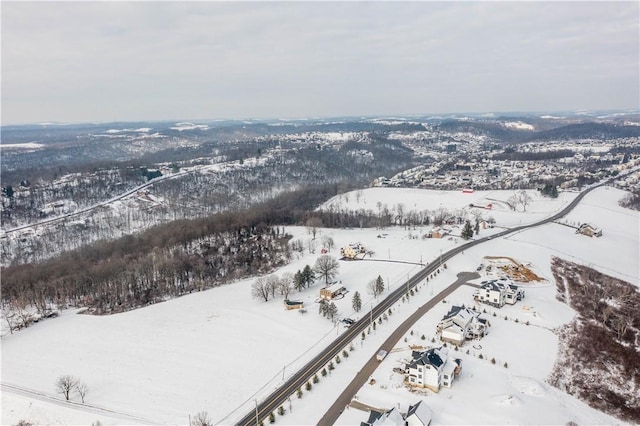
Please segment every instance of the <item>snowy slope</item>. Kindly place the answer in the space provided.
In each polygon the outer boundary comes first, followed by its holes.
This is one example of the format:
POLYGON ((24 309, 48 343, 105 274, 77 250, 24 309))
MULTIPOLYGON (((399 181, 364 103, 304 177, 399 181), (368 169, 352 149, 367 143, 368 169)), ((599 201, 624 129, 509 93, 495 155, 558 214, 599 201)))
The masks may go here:
MULTIPOLYGON (((284 310, 280 299, 263 302, 250 298, 250 279, 122 314, 103 317, 76 315, 73 310, 2 339, 2 382, 34 390, 55 397, 54 381, 62 374, 74 374, 89 386, 86 403, 146 419, 159 424, 185 424, 189 415, 204 410, 218 423, 231 424, 254 406, 254 398, 262 398, 343 330, 318 315, 315 301, 322 284, 290 297, 305 301, 307 314, 284 310)), ((551 329, 569 321, 574 312, 556 300, 549 264, 552 255, 560 255, 638 284, 638 232, 624 232, 638 228, 638 214, 616 206, 624 191, 598 188, 566 219, 570 221, 592 221, 603 229, 604 236, 599 239, 576 235, 573 229, 559 224, 550 224, 482 244, 447 262, 449 267, 408 303, 398 303, 391 317, 363 342, 356 340, 350 356, 300 400, 292 397, 291 412, 276 421, 281 424, 314 424, 390 332, 417 307, 454 281, 457 272, 474 270, 486 256, 509 256, 529 264, 548 281, 529 286, 524 304, 502 309, 493 324, 490 336, 480 343, 485 358, 496 357, 496 365, 463 352, 463 375, 449 391, 422 396, 434 412, 434 424, 566 423, 571 420, 581 423, 613 423, 617 422, 543 383, 555 360, 557 340, 551 329), (620 247, 626 255, 610 255, 620 247)), ((375 252, 374 258, 419 263, 437 261, 438 255, 459 243, 459 239, 429 240, 411 238, 427 232, 426 228, 409 231, 403 229, 321 230, 322 235, 331 235, 337 244, 331 254, 338 257, 339 246, 359 241, 375 252)), ((342 260, 339 278, 350 291, 344 299, 335 301, 342 316, 363 317, 372 302, 364 287, 379 274, 395 288, 420 269, 418 264, 342 260), (357 289, 363 295, 363 311, 355 315, 351 309, 351 297, 357 289)), ((25 408, 24 397, 2 392, 2 425, 28 418, 39 423, 86 423, 76 413, 33 398, 25 408)), ((376 372, 377 386, 366 386, 358 394, 360 399, 386 408, 400 403, 402 411, 419 396, 396 386, 400 376, 391 372, 398 359, 409 356, 406 351, 392 352, 376 372)), ((426 202, 402 189, 375 189, 363 191, 371 208, 379 201, 430 206, 437 202, 454 209, 488 198, 500 198, 506 194, 472 194, 473 202, 458 193, 435 193, 426 202)), ((528 223, 560 210, 572 197, 557 200, 535 199, 528 212, 505 212, 496 225, 528 223)), ((397 346, 429 343, 436 324, 450 303, 437 306, 415 326, 415 333, 397 346)), ((319 253, 307 253, 275 273, 292 272, 314 263, 319 253)), ((351 409, 344 412, 339 424, 352 424, 368 418, 365 412, 351 409)), ((471 303, 471 287, 464 287, 448 298, 449 302, 471 303)), ((311 237, 304 228, 289 228, 296 238, 306 241, 311 237)), ((102 424, 123 424, 122 418, 105 416, 102 424)), ((481 237, 498 230, 481 230, 481 237)), ((349 202, 358 205, 352 192, 349 202)))

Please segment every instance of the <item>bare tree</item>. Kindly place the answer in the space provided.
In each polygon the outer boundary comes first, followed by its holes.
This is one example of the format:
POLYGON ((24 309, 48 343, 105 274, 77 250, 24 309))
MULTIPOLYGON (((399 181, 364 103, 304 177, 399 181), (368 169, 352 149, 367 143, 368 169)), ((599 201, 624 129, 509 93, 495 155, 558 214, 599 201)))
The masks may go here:
POLYGON ((85 397, 88 391, 88 388, 86 384, 81 382, 78 382, 75 387, 75 389, 78 394, 81 398, 82 403, 86 402, 85 401, 85 397))
POLYGON ((319 227, 322 227, 323 225, 322 219, 316 216, 314 216, 307 219, 306 223, 307 231, 312 235, 313 239, 315 239, 319 227))
POLYGON ((518 197, 516 194, 511 195, 506 201, 506 203, 510 208, 512 211, 516 211, 517 205, 519 204, 518 197))
POLYGON ((252 297, 258 299, 263 299, 266 303, 269 299, 270 293, 266 281, 264 277, 259 277, 251 286, 251 293, 252 297))
POLYGON ((527 211, 527 206, 533 201, 532 197, 526 191, 522 190, 517 194, 517 196, 519 204, 523 207, 523 211, 527 211))
POLYGON ((275 298, 277 290, 279 289, 280 285, 280 281, 279 277, 275 274, 271 274, 273 275, 269 275, 266 279, 266 286, 268 291, 269 291, 271 298, 275 298))
POLYGON ((322 242, 323 246, 327 248, 329 250, 333 249, 333 248, 335 245, 333 238, 329 236, 325 235, 324 237, 323 235, 322 242))
POLYGON ((289 272, 285 272, 287 273, 283 273, 279 280, 278 286, 280 294, 285 300, 288 299, 289 295, 294 288, 293 283, 293 275, 289 272))
POLYGON ((63 394, 67 402, 70 398, 70 392, 76 387, 78 383, 78 379, 70 375, 63 375, 65 376, 60 376, 56 382, 56 388, 57 392, 63 394))
POLYGON ((325 279, 325 283, 328 284, 329 280, 333 278, 337 275, 339 266, 338 261, 333 257, 328 255, 324 255, 319 257, 316 261, 314 269, 317 274, 325 279))
POLYGON ((377 280, 371 280, 367 285, 367 287, 368 293, 375 297, 376 297, 381 293, 378 285, 377 280))
POLYGON ((209 416, 207 412, 203 411, 202 411, 198 413, 191 419, 191 426, 212 426, 215 424, 214 423, 209 416))
POLYGON ((0 310, 0 313, 5 320, 9 328, 10 334, 12 334, 17 325, 16 322, 16 314, 13 310, 10 303, 4 304, 0 310))

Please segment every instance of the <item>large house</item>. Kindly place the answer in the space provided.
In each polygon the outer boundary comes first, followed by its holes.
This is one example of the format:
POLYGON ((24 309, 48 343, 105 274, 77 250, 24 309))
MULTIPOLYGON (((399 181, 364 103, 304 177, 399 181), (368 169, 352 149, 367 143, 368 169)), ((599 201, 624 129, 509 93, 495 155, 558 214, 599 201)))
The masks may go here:
POLYGON ((362 254, 366 253, 365 246, 360 243, 353 243, 341 248, 341 257, 348 259, 355 259, 358 254, 362 254))
POLYGON ((411 386, 425 388, 438 392, 442 386, 449 388, 455 378, 460 374, 461 368, 461 360, 449 357, 447 348, 433 348, 425 351, 412 351, 412 361, 406 366, 408 375, 406 381, 411 386))
POLYGON ((474 299, 498 308, 500 308, 507 303, 513 305, 518 301, 523 299, 525 294, 524 290, 515 285, 508 280, 502 279, 497 280, 485 281, 481 283, 481 288, 474 293, 474 299))
POLYGON ((449 342, 459 346, 467 339, 471 339, 481 337, 488 333, 488 323, 486 319, 481 317, 480 313, 465 307, 453 306, 450 310, 437 325, 437 330, 440 334, 440 337, 443 342, 449 342))

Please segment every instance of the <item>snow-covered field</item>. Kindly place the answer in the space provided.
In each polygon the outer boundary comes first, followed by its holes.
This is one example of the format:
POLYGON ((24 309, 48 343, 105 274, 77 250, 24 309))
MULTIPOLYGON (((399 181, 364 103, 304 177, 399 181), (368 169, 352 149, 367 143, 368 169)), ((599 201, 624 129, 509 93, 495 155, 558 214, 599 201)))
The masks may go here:
MULTIPOLYGON (((190 415, 206 410, 216 423, 231 424, 254 407, 254 398, 261 399, 345 329, 318 315, 316 300, 321 284, 289 297, 306 302, 307 314, 284 310, 280 299, 263 302, 250 298, 250 279, 125 313, 103 317, 76 315, 73 310, 2 339, 2 382, 42 394, 31 397, 3 389, 1 424, 13 424, 24 418, 40 424, 88 424, 100 418, 103 424, 153 423, 158 424, 187 424, 190 415), (64 373, 76 376, 89 386, 85 411, 63 401, 54 388, 55 380, 64 373)), ((464 346, 458 357, 463 358, 463 373, 450 389, 418 396, 399 386, 402 377, 391 370, 410 355, 408 344, 429 344, 437 322, 452 303, 472 304, 472 287, 462 287, 422 318, 407 337, 375 372, 376 385, 366 385, 358 393, 359 400, 385 409, 400 405, 401 412, 421 398, 433 409, 433 424, 466 424, 563 423, 611 424, 617 421, 548 386, 544 381, 554 363, 558 344, 552 329, 571 320, 574 312, 556 300, 549 264, 553 254, 590 266, 638 285, 639 215, 616 205, 625 192, 603 187, 594 191, 565 219, 569 222, 593 222, 603 230, 603 238, 591 238, 576 234, 573 228, 559 224, 550 224, 482 244, 449 261, 447 269, 425 285, 409 303, 397 303, 390 318, 362 342, 358 338, 350 355, 299 400, 293 395, 285 416, 276 416, 278 424, 315 424, 397 324, 454 280, 458 272, 475 270, 485 256, 509 256, 530 265, 534 271, 548 281, 527 286, 523 303, 503 308, 492 321, 491 333, 479 343, 482 349, 464 346)), ((428 227, 422 229, 348 230, 323 229, 320 234, 332 236, 336 245, 330 254, 339 257, 340 246, 359 241, 375 252, 373 259, 412 262, 402 263, 364 261, 340 262, 339 278, 349 291, 344 299, 335 301, 341 316, 366 316, 372 301, 364 287, 379 275, 392 287, 401 285, 421 267, 413 263, 437 261, 439 254, 460 243, 460 239, 421 239, 428 227), (363 295, 363 312, 353 314, 350 300, 356 289, 363 295)), ((511 190, 470 193, 374 188, 362 191, 357 201, 355 192, 329 201, 347 203, 351 208, 376 210, 378 200, 391 207, 403 202, 406 209, 462 208, 491 201, 497 227, 532 223, 563 208, 576 194, 564 193, 556 200, 535 197, 525 213, 494 207, 511 195, 511 190)), ((307 253, 275 273, 292 272, 314 263, 319 253, 307 253)), ((369 415, 351 408, 343 413, 338 424, 357 424, 369 415)), ((304 228, 288 228, 289 233, 305 241, 312 238, 304 228)), ((489 229, 480 231, 480 237, 499 230, 489 229)))

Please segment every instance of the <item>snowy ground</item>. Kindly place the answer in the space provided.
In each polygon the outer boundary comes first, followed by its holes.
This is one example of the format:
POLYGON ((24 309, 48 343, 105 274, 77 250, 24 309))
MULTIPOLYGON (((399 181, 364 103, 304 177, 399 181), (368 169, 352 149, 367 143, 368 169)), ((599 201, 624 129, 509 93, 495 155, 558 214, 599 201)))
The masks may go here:
MULTIPOLYGON (((309 312, 285 311, 279 298, 265 303, 249 297, 250 279, 126 313, 101 317, 74 314, 73 310, 2 339, 2 382, 44 394, 47 400, 2 390, 2 425, 28 419, 41 424, 87 424, 100 418, 103 424, 155 423, 160 424, 187 424, 189 416, 204 410, 218 423, 231 424, 254 406, 254 400, 265 396, 343 330, 318 315, 316 300, 321 284, 289 298, 303 300, 309 312), (54 382, 61 374, 74 374, 89 386, 87 405, 113 410, 108 412, 78 410, 55 395, 54 382)), ((548 281, 526 287, 526 299, 520 304, 503 308, 492 321, 491 334, 480 342, 481 351, 467 345, 459 354, 463 361, 463 374, 449 390, 417 396, 398 386, 401 377, 391 371, 399 360, 408 357, 407 344, 429 344, 437 323, 452 302, 470 304, 472 288, 464 286, 419 321, 413 332, 378 368, 375 386, 366 385, 358 394, 360 400, 385 409, 400 403, 401 412, 422 397, 434 412, 434 424, 567 423, 609 424, 618 422, 543 383, 555 360, 558 342, 551 329, 570 320, 574 312, 555 300, 555 285, 548 281)), ((550 259, 554 254, 590 266, 638 285, 639 214, 616 206, 624 192, 603 187, 587 197, 566 219, 570 222, 593 222, 604 230, 602 239, 579 236, 569 226, 551 224, 485 243, 449 261, 447 270, 421 289, 409 303, 398 303, 389 319, 363 342, 358 338, 349 357, 300 400, 294 396, 279 424, 315 424, 391 331, 417 307, 454 281, 457 272, 475 270, 485 256, 509 256, 531 265, 537 274, 551 280, 550 259)), ((458 244, 460 239, 417 239, 429 229, 411 229, 322 230, 322 235, 331 235, 337 244, 331 254, 337 257, 341 246, 357 240, 375 252, 374 258, 418 263, 437 261, 439 254, 458 244)), ((371 302, 364 287, 379 274, 393 287, 400 285, 421 266, 409 263, 354 261, 340 263, 340 277, 350 293, 335 302, 342 316, 366 315, 371 302), (351 297, 357 289, 363 296, 363 311, 355 315, 351 309, 351 297)), ((468 193, 376 188, 362 191, 360 201, 376 209, 377 200, 390 204, 404 203, 407 209, 432 209, 440 204, 452 209, 510 197, 511 191, 468 193)), ((527 212, 491 211, 500 227, 529 223, 562 209, 576 194, 563 194, 556 200, 535 198, 527 212)), ((306 254, 275 273, 292 272, 314 262, 319 254, 306 254)), ((339 424, 355 424, 367 418, 367 413, 350 408, 339 418, 339 424)), ((304 228, 289 228, 296 238, 311 239, 304 228)), ((349 193, 349 203, 358 209, 355 193, 349 193)), ((481 230, 482 237, 498 230, 481 230)))

